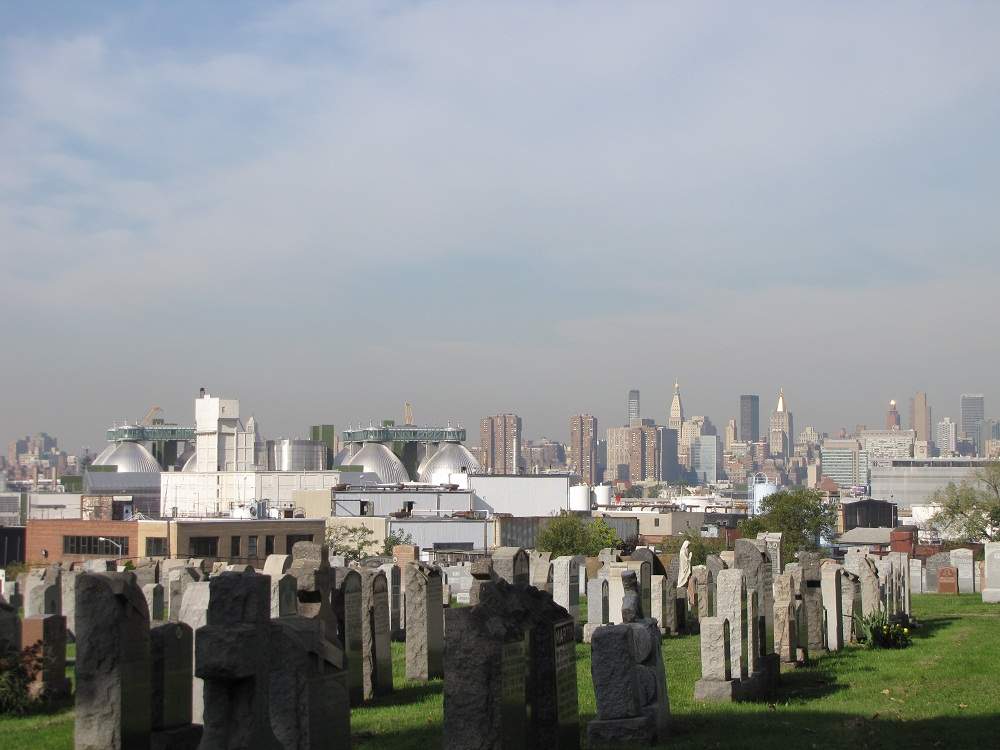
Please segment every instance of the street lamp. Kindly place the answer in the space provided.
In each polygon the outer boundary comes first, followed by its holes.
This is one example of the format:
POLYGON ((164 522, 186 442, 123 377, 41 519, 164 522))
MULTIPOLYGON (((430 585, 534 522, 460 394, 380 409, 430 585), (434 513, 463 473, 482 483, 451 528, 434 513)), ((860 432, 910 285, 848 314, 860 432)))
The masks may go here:
POLYGON ((102 536, 98 536, 98 541, 106 542, 114 545, 117 549, 119 557, 123 556, 122 555, 122 545, 108 538, 102 536))

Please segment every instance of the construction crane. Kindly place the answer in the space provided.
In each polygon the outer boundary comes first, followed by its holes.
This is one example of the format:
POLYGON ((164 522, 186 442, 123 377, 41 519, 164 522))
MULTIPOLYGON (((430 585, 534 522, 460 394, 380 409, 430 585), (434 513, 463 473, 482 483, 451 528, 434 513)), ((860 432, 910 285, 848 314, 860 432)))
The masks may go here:
POLYGON ((140 422, 140 425, 145 426, 151 426, 155 424, 163 424, 163 417, 162 419, 163 409, 159 406, 152 406, 147 412, 140 422))

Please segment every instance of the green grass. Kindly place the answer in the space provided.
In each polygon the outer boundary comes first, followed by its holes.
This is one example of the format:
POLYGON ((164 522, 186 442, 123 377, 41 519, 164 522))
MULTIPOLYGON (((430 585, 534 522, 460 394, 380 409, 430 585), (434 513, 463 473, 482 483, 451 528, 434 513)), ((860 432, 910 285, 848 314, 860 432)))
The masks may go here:
MULTIPOLYGON (((781 750, 800 748, 939 748, 996 747, 1000 717, 1000 607, 981 604, 979 594, 954 597, 926 595, 913 597, 915 616, 920 620, 911 648, 900 651, 869 651, 855 646, 820 658, 810 666, 783 673, 780 690, 767 702, 736 704, 696 704, 692 699, 693 683, 700 675, 697 635, 664 640, 663 645, 672 713, 671 736, 665 748, 748 748, 774 745, 781 750)), ((441 746, 442 681, 410 683, 403 678, 403 644, 393 644, 395 694, 352 712, 353 747, 359 750, 426 750, 441 746)), ((0 736, 5 747, 67 749, 72 747, 72 712, 67 710, 53 715, 0 720, 0 736)), ((590 647, 577 645, 581 731, 596 707, 590 679, 590 647)))

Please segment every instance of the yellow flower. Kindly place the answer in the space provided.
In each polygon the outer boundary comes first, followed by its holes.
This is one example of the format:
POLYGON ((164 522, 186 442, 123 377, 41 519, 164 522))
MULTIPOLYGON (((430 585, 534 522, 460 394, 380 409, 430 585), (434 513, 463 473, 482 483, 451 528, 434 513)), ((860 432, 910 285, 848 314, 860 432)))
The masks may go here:
POLYGON ((907 632, 909 632, 907 628, 904 628, 903 631, 904 635, 909 633, 907 632))

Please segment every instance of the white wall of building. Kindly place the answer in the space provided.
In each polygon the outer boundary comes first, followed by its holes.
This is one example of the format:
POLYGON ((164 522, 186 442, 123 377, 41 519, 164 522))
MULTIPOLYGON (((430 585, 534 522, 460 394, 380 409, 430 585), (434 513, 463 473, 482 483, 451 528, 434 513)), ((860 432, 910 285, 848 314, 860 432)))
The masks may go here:
MULTIPOLYGON (((474 510, 484 510, 494 513, 507 513, 517 516, 550 516, 569 509, 570 475, 532 475, 510 476, 464 475, 473 494, 474 510)), ((453 482, 457 483, 460 475, 451 475, 453 482)))

